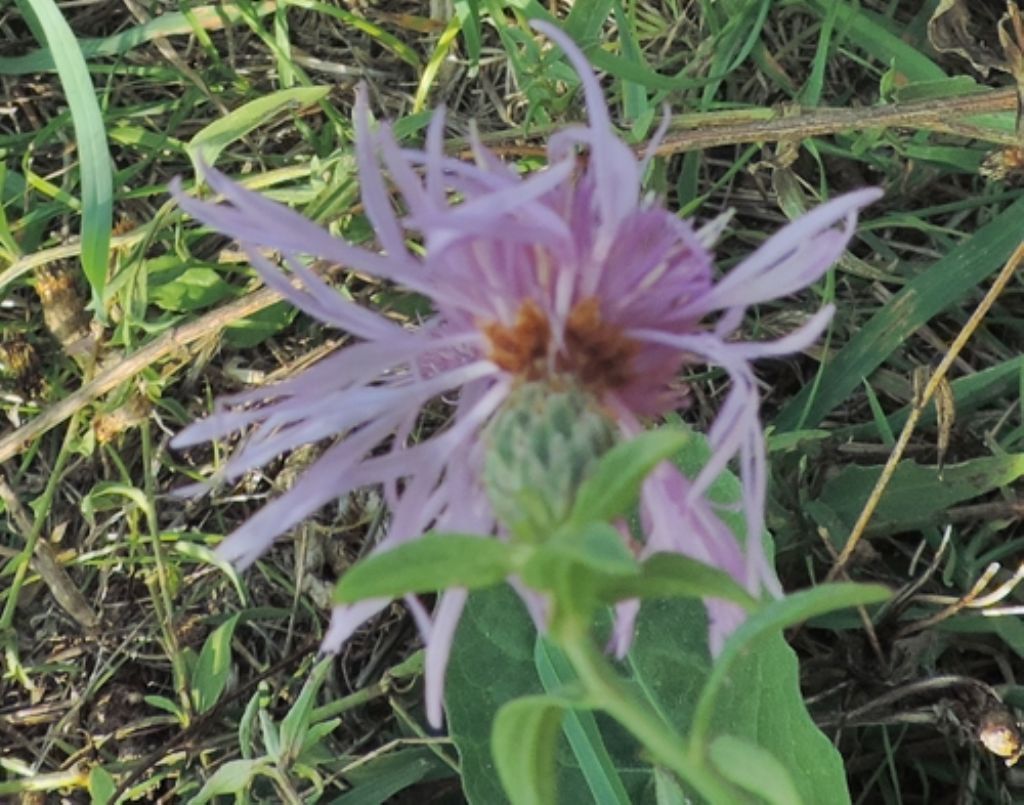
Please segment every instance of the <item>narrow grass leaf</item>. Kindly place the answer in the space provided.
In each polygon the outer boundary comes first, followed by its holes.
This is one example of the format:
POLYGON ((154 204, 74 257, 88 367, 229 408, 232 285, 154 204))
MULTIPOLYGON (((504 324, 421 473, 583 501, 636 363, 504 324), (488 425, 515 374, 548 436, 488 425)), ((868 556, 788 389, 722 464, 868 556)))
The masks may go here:
POLYGON ((439 38, 434 50, 423 71, 413 100, 412 114, 416 114, 424 109, 430 89, 451 47, 462 27, 462 18, 458 15, 454 15, 439 38))
POLYGON ((45 39, 44 43, 52 52, 55 65, 71 115, 79 158, 82 214, 80 231, 82 268, 92 290, 94 305, 98 314, 103 315, 102 302, 108 267, 108 256, 112 225, 113 189, 111 160, 107 144, 105 126, 95 90, 84 58, 75 37, 54 0, 20 0, 19 6, 34 16, 45 39))
POLYGON ((999 270, 1021 239, 1019 222, 1024 214, 1024 199, 1018 199, 988 224, 977 231, 908 284, 868 321, 859 330, 822 370, 816 394, 808 387, 793 397, 781 410, 774 423, 776 430, 785 431, 816 426, 837 406, 848 400, 850 393, 859 383, 879 366, 916 331, 936 314, 972 295, 988 276, 999 270))
POLYGON ((823 17, 834 15, 837 32, 884 64, 892 64, 907 79, 914 81, 939 80, 946 77, 943 70, 911 44, 905 41, 885 24, 885 18, 859 7, 859 3, 842 2, 842 0, 806 0, 806 5, 823 17))
MULTIPOLYGON (((102 38, 86 38, 78 40, 79 49, 86 60, 102 57, 113 57, 122 56, 137 47, 158 38, 192 33, 196 25, 206 30, 217 30, 240 19, 242 13, 235 4, 222 4, 197 6, 190 9, 188 13, 172 12, 162 14, 145 23, 102 38), (193 18, 194 24, 188 20, 189 15, 193 18)), ((23 75, 57 70, 52 47, 45 47, 17 57, 0 57, 0 75, 23 75)), ((254 12, 259 15, 271 14, 278 5, 277 0, 265 0, 254 7, 254 12)))
POLYGON ((270 120, 274 116, 285 109, 297 109, 312 105, 323 99, 331 88, 323 87, 298 87, 274 92, 244 104, 225 116, 207 125, 194 135, 187 147, 195 168, 198 173, 203 162, 212 165, 224 148, 270 120))
POLYGON ((310 727, 311 718, 317 695, 333 662, 332 658, 326 657, 319 662, 305 682, 299 695, 280 725, 280 750, 285 756, 285 762, 293 761, 298 756, 310 727))
POLYGON ((315 0, 283 0, 287 5, 305 9, 330 16, 360 31, 376 41, 384 48, 414 68, 419 69, 421 61, 415 50, 374 23, 359 15, 340 7, 315 0))
POLYGON ((463 37, 469 62, 469 70, 468 77, 475 77, 479 67, 479 61, 482 45, 482 28, 479 10, 479 0, 454 0, 454 10, 460 21, 460 27, 463 37))
MULTIPOLYGON (((629 805, 630 799, 605 744, 594 715, 585 710, 571 709, 566 711, 562 727, 565 735, 595 802, 610 805, 629 805)), ((541 682, 548 693, 554 693, 576 681, 576 677, 564 655, 544 637, 538 635, 534 655, 534 660, 541 682)))

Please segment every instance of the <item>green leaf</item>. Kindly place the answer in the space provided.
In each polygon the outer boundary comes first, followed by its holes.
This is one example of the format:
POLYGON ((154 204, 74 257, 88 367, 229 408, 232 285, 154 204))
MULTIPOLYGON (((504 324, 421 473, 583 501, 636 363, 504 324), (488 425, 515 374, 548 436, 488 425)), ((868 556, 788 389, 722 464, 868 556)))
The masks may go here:
POLYGON ((493 729, 492 744, 497 770, 506 793, 513 805, 550 805, 556 801, 555 749, 565 708, 564 702, 552 696, 537 695, 516 699, 503 706, 498 712, 493 729))
POLYGON ((186 719, 181 707, 174 701, 164 696, 153 694, 143 696, 144 701, 151 706, 169 713, 184 723, 186 719))
POLYGON ((198 794, 189 801, 188 805, 202 805, 217 796, 238 793, 247 788, 255 776, 267 768, 267 762, 265 757, 253 760, 241 759, 229 761, 220 766, 216 771, 206 782, 198 794))
POLYGON ((225 330, 225 341, 232 346, 241 349, 249 348, 258 345, 271 336, 281 331, 293 321, 297 314, 297 308, 289 302, 283 300, 240 320, 231 323, 225 330))
POLYGON ((709 749, 709 757, 721 775, 746 791, 756 794, 773 805, 802 805, 803 801, 794 784, 789 770, 769 752, 748 740, 731 735, 721 735, 714 739, 709 749))
MULTIPOLYGON (((799 685, 799 669, 796 656, 777 631, 763 638, 738 658, 727 673, 728 696, 721 697, 714 710, 711 735, 739 735, 772 754, 789 772, 806 805, 842 805, 849 802, 843 761, 829 739, 815 725, 808 714, 799 685)), ((683 728, 692 723, 700 692, 711 671, 712 663, 707 644, 708 622, 705 607, 698 600, 659 600, 644 601, 628 661, 628 670, 639 691, 668 722, 683 728)))
POLYGON ((316 696, 325 679, 333 661, 332 657, 325 657, 318 664, 306 680, 298 697, 280 724, 280 745, 278 757, 287 765, 298 757, 302 749, 306 735, 310 728, 310 717, 314 708, 316 696))
MULTIPOLYGON (((545 693, 535 663, 536 628, 517 596, 507 585, 472 593, 460 621, 446 676, 446 707, 449 731, 459 753, 463 788, 471 805, 502 805, 508 801, 501 787, 490 746, 491 730, 496 713, 502 705, 518 697, 545 693)), ((606 746, 631 802, 637 805, 653 805, 654 799, 649 770, 637 762, 635 743, 620 730, 611 734, 602 730, 606 746)), ((555 753, 560 801, 570 803, 593 801, 593 795, 567 742, 563 737, 555 753)), ((597 722, 605 728, 609 723, 598 715, 597 722)))
POLYGON ((101 766, 92 766, 89 774, 88 783, 91 805, 106 805, 111 802, 117 787, 116 779, 101 766))
MULTIPOLYGON (((105 126, 98 101, 99 96, 93 85, 86 63, 74 34, 53 0, 19 0, 19 7, 39 22, 33 29, 41 35, 52 56, 71 113, 81 174, 81 261, 84 273, 92 289, 94 304, 102 301, 107 276, 109 247, 112 225, 113 189, 111 160, 107 143, 105 126)), ((102 315, 102 305, 96 304, 97 311, 102 315)))
POLYGON ((231 642, 239 617, 237 612, 214 630, 204 643, 192 676, 191 685, 192 698, 198 713, 206 712, 214 706, 220 697, 227 682, 231 661, 231 642))
MULTIPOLYGON (((921 466, 911 460, 900 462, 881 499, 871 522, 870 529, 876 533, 887 533, 922 526, 937 521, 952 506, 998 489, 1005 488, 1024 475, 1024 454, 1017 453, 975 459, 944 467, 941 473, 937 468, 921 466)), ((850 466, 843 469, 825 484, 817 500, 826 505, 849 527, 856 521, 881 472, 881 467, 850 466)))
POLYGON ((378 805, 390 801, 396 794, 425 779, 437 779, 451 776, 452 772, 435 754, 432 747, 413 747, 384 754, 361 763, 345 773, 345 779, 353 788, 332 801, 332 805, 378 805))
MULTIPOLYGON (((231 562, 225 560, 204 545, 194 542, 190 542, 183 540, 177 540, 172 546, 175 552, 194 561, 209 564, 219 569, 228 579, 232 584, 239 598, 240 603, 243 607, 247 605, 247 596, 239 574, 231 562)), ((164 539, 166 534, 161 534, 159 538, 164 539)), ((195 532, 191 532, 190 536, 196 537, 195 532)))
POLYGON ((879 602, 889 597, 891 593, 886 587, 874 584, 834 583, 819 585, 765 605, 748 619, 730 636, 717 659, 697 702, 690 734, 693 747, 707 747, 720 696, 728 688, 733 695, 736 684, 729 679, 732 667, 742 655, 751 653, 751 644, 764 637, 774 634, 780 636, 783 629, 818 615, 849 607, 879 602))
MULTIPOLYGON (((462 618, 452 651, 445 696, 451 734, 459 752, 465 790, 472 805, 499 805, 505 801, 488 748, 489 723, 499 706, 517 697, 543 692, 534 663, 535 626, 510 589, 504 586, 472 594, 462 618)), ((801 695, 797 658, 781 636, 781 626, 775 625, 731 660, 723 670, 729 696, 720 696, 714 706, 705 749, 720 735, 736 736, 764 749, 785 768, 805 805, 840 805, 850 802, 842 760, 830 741, 812 722, 801 695)), ((708 620, 704 604, 694 599, 645 598, 637 620, 632 648, 620 668, 636 691, 667 722, 683 729, 692 723, 704 684, 713 673, 708 641, 708 620)), ((598 713, 596 717, 606 749, 632 803, 679 803, 679 793, 639 761, 640 749, 631 737, 598 713)), ((564 740, 555 754, 560 802, 593 802, 593 794, 564 740)), ((709 452, 706 441, 695 433, 674 461, 690 477, 702 467, 709 452)), ((709 497, 724 506, 738 502, 743 490, 735 477, 724 472, 712 485, 709 497)), ((726 522, 741 538, 746 528, 742 513, 724 512, 726 522)))
POLYGON ((685 556, 671 553, 659 553, 653 555, 642 564, 640 574, 633 578, 614 579, 605 588, 610 603, 628 598, 716 598, 734 602, 749 610, 756 609, 757 601, 727 573, 685 556))
POLYGON ((816 426, 836 406, 844 402, 861 381, 882 364, 933 316, 973 294, 988 276, 1000 269, 1020 240, 1019 222, 1024 214, 1024 199, 1018 199, 993 220, 946 254, 908 284, 867 321, 821 371, 817 382, 806 387, 783 407, 773 423, 778 431, 785 431, 816 426))
MULTIPOLYGON (((563 730, 595 802, 610 805, 617 803, 629 805, 630 799, 603 739, 594 714, 581 709, 568 709, 563 720, 563 730)), ((556 647, 543 637, 538 637, 535 644, 534 659, 539 676, 546 692, 554 693, 576 681, 576 677, 568 661, 556 647)))
POLYGON ((637 500, 642 483, 657 464, 682 450, 690 438, 685 431, 671 428, 663 428, 644 433, 629 441, 617 445, 602 456, 591 474, 580 486, 569 521, 580 524, 590 521, 608 521, 627 514, 637 500))
MULTIPOLYGON (((520 572, 521 577, 528 586, 538 590, 554 590, 569 581, 568 574, 577 574, 579 579, 593 589, 596 584, 603 587, 607 580, 639 575, 640 567, 615 528, 607 523, 591 522, 578 529, 564 529, 551 540, 532 551, 520 572)), ((573 591, 563 591, 568 596, 573 591)))
POLYGON ((188 268, 173 281, 150 288, 150 299, 156 305, 166 310, 178 312, 198 310, 209 307, 236 293, 236 289, 222 279, 219 273, 210 268, 199 266, 188 268))
POLYGON ((207 125, 194 135, 188 145, 188 150, 197 173, 201 171, 200 163, 213 164, 223 149, 265 123, 282 110, 300 108, 315 104, 329 93, 330 87, 297 87, 276 91, 255 100, 246 103, 228 114, 207 125))
POLYGON ((840 0, 806 0, 806 4, 821 15, 834 15, 836 30, 843 37, 851 41, 884 64, 893 63, 903 77, 912 81, 922 81, 941 80, 946 75, 938 65, 890 29, 892 21, 859 7, 859 3, 851 3, 840 0))
POLYGON ((415 540, 364 558, 346 571, 335 588, 334 599, 337 603, 350 603, 371 598, 394 598, 410 593, 427 593, 454 587, 477 589, 499 583, 513 572, 515 551, 512 546, 492 538, 460 534, 445 534, 431 533, 415 540))
POLYGON ((658 767, 654 769, 656 797, 656 805, 690 805, 691 801, 685 794, 677 779, 670 773, 658 767))
MULTIPOLYGON (((129 28, 104 38, 84 38, 78 40, 79 49, 86 60, 102 57, 120 56, 139 46, 158 38, 176 35, 190 35, 194 33, 194 25, 214 29, 238 20, 242 13, 235 4, 219 4, 213 5, 194 6, 189 9, 188 15, 180 12, 165 12, 144 24, 129 28)), ((47 47, 20 56, 10 57, 0 57, 0 75, 22 75, 52 71, 56 69, 53 52, 47 47)), ((277 3, 264 1, 252 8, 255 15, 264 15, 274 12, 277 3)))

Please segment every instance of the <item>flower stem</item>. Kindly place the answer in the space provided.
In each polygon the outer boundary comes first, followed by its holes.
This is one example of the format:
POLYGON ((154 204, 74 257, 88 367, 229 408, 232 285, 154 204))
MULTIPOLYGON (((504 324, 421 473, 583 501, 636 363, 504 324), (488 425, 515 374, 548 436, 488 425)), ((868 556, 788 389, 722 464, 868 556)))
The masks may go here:
POLYGON ((722 781, 697 758, 690 753, 686 741, 646 703, 636 697, 615 672, 606 658, 594 645, 586 629, 572 627, 567 623, 559 635, 553 635, 571 663, 590 699, 632 733, 650 753, 658 764, 676 773, 681 780, 712 805, 732 805, 743 800, 742 795, 722 781))

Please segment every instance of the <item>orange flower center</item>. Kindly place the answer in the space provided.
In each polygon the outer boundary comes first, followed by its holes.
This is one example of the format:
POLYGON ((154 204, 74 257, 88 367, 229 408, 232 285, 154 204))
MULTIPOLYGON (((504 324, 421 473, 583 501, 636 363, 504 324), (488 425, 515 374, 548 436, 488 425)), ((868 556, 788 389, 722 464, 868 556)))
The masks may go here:
POLYGON ((495 321, 484 323, 481 328, 489 344, 488 358, 504 370, 530 383, 557 375, 570 375, 577 383, 596 392, 619 388, 627 384, 631 378, 630 364, 639 346, 626 337, 620 328, 606 324, 602 319, 598 300, 593 296, 576 303, 569 313, 561 347, 557 347, 552 338, 550 322, 541 307, 532 299, 525 300, 520 307, 512 324, 507 326, 495 321))

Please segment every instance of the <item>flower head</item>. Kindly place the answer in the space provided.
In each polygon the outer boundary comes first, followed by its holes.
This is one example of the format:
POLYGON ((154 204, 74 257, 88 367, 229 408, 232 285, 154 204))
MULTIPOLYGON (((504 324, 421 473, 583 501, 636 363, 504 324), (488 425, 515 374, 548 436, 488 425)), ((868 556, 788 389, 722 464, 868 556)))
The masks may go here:
MULTIPOLYGON (((335 238, 297 213, 242 188, 210 168, 205 177, 224 203, 206 203, 173 191, 187 213, 239 241, 266 282, 309 314, 360 339, 289 381, 220 400, 215 413, 176 437, 178 447, 249 429, 248 439, 224 467, 229 480, 296 446, 331 436, 337 440, 287 493, 270 503, 223 542, 218 553, 243 568, 257 559, 279 535, 329 501, 365 485, 380 485, 391 512, 390 528, 375 550, 386 550, 432 529, 503 535, 483 488, 487 427, 513 391, 525 383, 569 383, 589 395, 625 437, 640 431, 642 417, 663 413, 680 405, 679 371, 688 364, 716 364, 727 372, 732 384, 710 431, 711 460, 692 482, 666 462, 642 487, 641 513, 646 535, 643 552, 678 551, 725 569, 754 593, 780 589, 762 548, 765 460, 752 359, 801 350, 819 335, 832 312, 826 307, 799 330, 775 343, 747 343, 733 339, 747 307, 797 291, 819 278, 843 251, 854 229, 857 211, 880 195, 870 188, 829 201, 780 231, 720 280, 716 279, 710 247, 715 227, 699 230, 667 210, 640 188, 645 165, 614 133, 598 83, 580 50, 553 25, 534 25, 563 48, 581 77, 589 124, 570 126, 549 138, 547 168, 524 177, 474 140, 472 163, 444 154, 444 111, 434 113, 423 150, 402 148, 387 123, 371 128, 365 89, 358 92, 355 111, 356 151, 365 209, 381 251, 365 250, 335 238), (299 256, 308 254, 400 285, 431 299, 434 314, 416 326, 404 326, 339 296, 299 256), (704 497, 711 482, 738 455, 749 538, 740 544, 704 497), (426 405, 443 394, 455 400, 450 423, 438 433, 418 442, 411 437, 426 405), (420 242, 423 256, 409 249, 407 238, 420 242), (401 199, 400 214, 392 203, 391 186, 401 199)), ((430 614, 414 596, 406 600, 427 642, 427 714, 439 724, 444 668, 466 592, 447 590, 430 614)), ((363 621, 389 603, 375 599, 335 610, 324 649, 336 650, 363 621)), ((737 613, 724 604, 710 602, 712 650, 737 623, 737 613)), ((627 649, 635 607, 623 605, 613 644, 619 652, 627 649)), ((534 617, 542 622, 544 602, 517 584, 534 617)))

